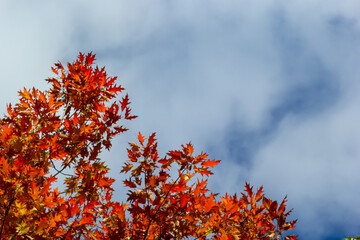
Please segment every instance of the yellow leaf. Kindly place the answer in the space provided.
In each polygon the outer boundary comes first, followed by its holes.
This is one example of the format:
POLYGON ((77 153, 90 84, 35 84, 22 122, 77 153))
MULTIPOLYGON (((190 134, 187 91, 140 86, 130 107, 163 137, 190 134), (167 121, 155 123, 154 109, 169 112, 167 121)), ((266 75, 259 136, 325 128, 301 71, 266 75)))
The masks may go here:
POLYGON ((17 234, 19 235, 23 235, 27 233, 29 229, 30 228, 26 225, 27 224, 23 222, 17 226, 16 231, 17 229, 17 234))
POLYGON ((17 201, 15 201, 15 205, 17 209, 17 213, 22 216, 23 215, 24 215, 28 212, 25 204, 21 202, 17 201))

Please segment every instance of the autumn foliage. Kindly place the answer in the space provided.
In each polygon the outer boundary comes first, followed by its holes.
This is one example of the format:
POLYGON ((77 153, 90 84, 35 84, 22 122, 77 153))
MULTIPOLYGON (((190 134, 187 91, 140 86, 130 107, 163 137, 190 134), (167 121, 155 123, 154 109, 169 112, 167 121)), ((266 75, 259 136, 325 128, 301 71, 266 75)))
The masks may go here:
POLYGON ((121 203, 114 199, 112 185, 115 180, 108 176, 109 167, 98 156, 105 149, 110 149, 113 137, 127 130, 122 124, 124 120, 130 120, 136 118, 131 113, 128 95, 123 95, 118 102, 115 98, 125 90, 116 84, 116 77, 108 77, 105 69, 94 66, 95 55, 91 53, 86 55, 80 54, 76 60, 65 67, 59 62, 52 69, 56 77, 46 79, 50 86, 48 91, 40 91, 34 88, 19 91, 19 103, 7 106, 7 115, 0 119, 0 239, 170 239, 281 239, 297 239, 294 235, 286 236, 285 232, 294 228, 296 221, 287 221, 290 212, 285 209, 285 199, 280 203, 270 200, 264 196, 262 187, 256 191, 246 182, 244 192, 237 196, 219 196, 207 189, 207 177, 212 174, 211 169, 221 161, 210 160, 207 154, 203 153, 196 155, 191 144, 184 145, 178 150, 168 152, 165 157, 158 156, 157 143, 154 134, 146 138, 139 133, 137 143, 129 143, 128 158, 120 172, 127 177, 123 183, 128 190, 126 203, 121 203))

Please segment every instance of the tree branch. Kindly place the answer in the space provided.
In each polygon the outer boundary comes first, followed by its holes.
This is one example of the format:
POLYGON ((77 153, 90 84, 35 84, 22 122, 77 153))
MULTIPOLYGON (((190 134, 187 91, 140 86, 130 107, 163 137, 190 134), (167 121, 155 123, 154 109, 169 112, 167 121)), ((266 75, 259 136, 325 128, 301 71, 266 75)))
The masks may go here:
MULTIPOLYGON (((177 178, 173 183, 168 191, 165 196, 165 197, 158 208, 155 213, 150 219, 149 223, 144 236, 143 240, 145 240, 148 234, 148 232, 152 222, 157 214, 160 210, 160 209, 165 202, 165 201, 167 198, 170 192, 174 186, 183 174, 186 169, 187 171, 187 167, 185 167, 177 178)), ((160 239, 162 235, 162 232, 160 232, 160 239)))

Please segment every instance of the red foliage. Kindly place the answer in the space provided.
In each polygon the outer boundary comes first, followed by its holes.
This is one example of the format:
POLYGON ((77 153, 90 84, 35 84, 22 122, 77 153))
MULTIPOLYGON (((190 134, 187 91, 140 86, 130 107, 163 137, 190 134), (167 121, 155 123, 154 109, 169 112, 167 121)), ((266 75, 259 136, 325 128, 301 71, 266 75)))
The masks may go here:
MULTIPOLYGON (((19 91, 19 102, 13 108, 10 104, 7 109, 8 115, 0 119, 0 239, 181 239, 189 237, 200 239, 276 239, 286 231, 294 228, 296 221, 287 221, 286 217, 291 213, 285 211, 285 198, 280 204, 264 197, 262 188, 255 192, 247 183, 241 197, 225 195, 219 199, 207 189, 207 176, 212 175, 211 169, 221 161, 209 160, 207 154, 194 155, 193 145, 188 144, 176 151, 169 151, 164 159, 158 156, 156 139, 154 133, 147 139, 139 133, 138 138, 139 143, 131 143, 128 152, 129 159, 125 162, 121 173, 130 173, 124 184, 129 188, 127 204, 114 201, 112 197, 114 179, 107 176, 109 168, 98 156, 105 149, 110 149, 113 137, 127 130, 123 125, 118 125, 120 120, 130 120, 136 117, 131 114, 129 96, 125 95, 120 101, 114 101, 115 97, 125 89, 115 84, 116 77, 108 77, 105 69, 94 66, 95 55, 91 53, 84 55, 80 53, 76 61, 68 64, 66 70, 60 62, 51 69, 58 77, 46 79, 51 88, 43 92, 33 88, 19 91), (63 192, 54 187, 60 175, 64 175, 63 192), (178 169, 178 175, 173 179, 170 172, 173 167, 178 169)), ((293 236, 289 236, 284 239, 298 239, 293 236)))

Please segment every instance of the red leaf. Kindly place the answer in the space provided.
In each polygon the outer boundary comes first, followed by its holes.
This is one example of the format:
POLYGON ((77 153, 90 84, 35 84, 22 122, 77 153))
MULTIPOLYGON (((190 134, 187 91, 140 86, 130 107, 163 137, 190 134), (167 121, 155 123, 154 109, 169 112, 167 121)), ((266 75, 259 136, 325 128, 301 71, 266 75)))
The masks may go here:
POLYGON ((130 181, 126 180, 123 181, 126 186, 131 188, 135 188, 136 186, 136 184, 130 181))
POLYGON ((127 106, 130 102, 129 103, 129 98, 127 94, 126 95, 126 96, 121 99, 123 100, 119 103, 121 103, 121 111, 123 111, 127 106))
POLYGON ((58 75, 58 70, 52 67, 51 66, 51 70, 57 75, 58 75))
POLYGON ((268 209, 270 208, 270 204, 271 204, 270 200, 265 197, 263 197, 263 204, 267 210, 268 209))
MULTIPOLYGON (((109 87, 107 90, 108 92, 113 93, 117 93, 122 91, 123 90, 125 89, 123 87, 114 85, 113 87, 109 87)), ((109 81, 107 85, 111 85, 113 83, 109 84, 111 83, 109 81)), ((114 79, 116 79, 115 77, 114 79)))
POLYGON ((151 146, 154 142, 155 141, 156 141, 155 137, 156 133, 154 133, 149 137, 147 147, 151 146))
POLYGON ((183 194, 180 199, 180 208, 182 208, 186 206, 189 200, 189 198, 187 194, 183 194))
POLYGON ((277 201, 273 201, 270 206, 269 212, 275 214, 276 214, 277 207, 278 205, 277 201))
POLYGON ((131 120, 137 118, 137 116, 131 115, 130 116, 131 110, 131 109, 127 107, 125 113, 125 119, 127 120, 131 120))
POLYGON ((76 126, 78 122, 79 119, 76 112, 75 111, 73 118, 73 122, 74 126, 76 126))
POLYGON ((281 215, 284 213, 286 207, 284 203, 282 203, 279 208, 278 211, 279 212, 276 214, 281 215))
POLYGON ((90 65, 92 65, 95 60, 95 53, 94 55, 91 51, 90 53, 88 53, 85 60, 85 64, 89 66, 90 65))

